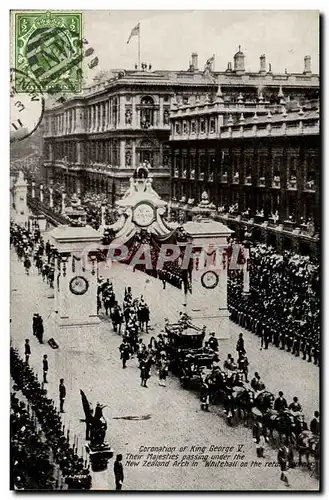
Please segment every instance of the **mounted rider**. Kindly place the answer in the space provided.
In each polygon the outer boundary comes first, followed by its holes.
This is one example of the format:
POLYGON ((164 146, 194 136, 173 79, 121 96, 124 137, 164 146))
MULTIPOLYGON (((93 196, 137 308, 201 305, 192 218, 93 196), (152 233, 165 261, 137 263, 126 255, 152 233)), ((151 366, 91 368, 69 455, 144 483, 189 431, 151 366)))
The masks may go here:
POLYGON ((275 400, 274 405, 274 410, 280 413, 284 412, 288 407, 287 401, 286 400, 282 391, 280 391, 279 394, 278 398, 275 400))

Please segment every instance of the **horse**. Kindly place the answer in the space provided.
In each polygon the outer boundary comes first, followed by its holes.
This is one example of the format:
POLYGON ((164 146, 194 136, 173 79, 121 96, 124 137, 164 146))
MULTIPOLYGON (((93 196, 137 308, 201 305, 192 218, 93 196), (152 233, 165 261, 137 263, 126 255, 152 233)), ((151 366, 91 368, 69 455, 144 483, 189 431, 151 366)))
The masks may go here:
POLYGON ((299 455, 299 465, 303 464, 302 463, 302 456, 305 455, 307 462, 307 467, 310 468, 311 466, 309 458, 311 456, 313 456, 315 460, 315 471, 318 476, 319 470, 320 448, 320 441, 319 437, 308 430, 303 430, 299 435, 297 439, 297 448, 299 455))
POLYGON ((240 419, 244 420, 247 424, 251 415, 251 410, 253 406, 254 402, 254 392, 250 389, 243 386, 233 386, 232 398, 234 399, 234 405, 236 409, 235 415, 240 419))
POLYGON ((209 397, 211 404, 214 404, 218 396, 221 400, 227 391, 226 380, 227 380, 227 376, 225 372, 219 369, 213 370, 213 371, 213 372, 206 376, 205 382, 206 382, 209 388, 209 397))

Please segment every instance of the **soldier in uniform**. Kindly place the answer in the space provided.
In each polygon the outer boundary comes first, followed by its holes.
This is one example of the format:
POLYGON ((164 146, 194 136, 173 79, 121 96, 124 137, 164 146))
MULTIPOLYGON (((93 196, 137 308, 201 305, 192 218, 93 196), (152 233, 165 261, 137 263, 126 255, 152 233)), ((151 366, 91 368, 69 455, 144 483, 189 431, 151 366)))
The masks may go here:
POLYGON ((319 344, 320 343, 316 342, 313 348, 313 356, 315 366, 320 364, 320 353, 319 344))
POLYGON ((275 400, 274 407, 275 410, 280 413, 284 411, 288 406, 287 402, 282 391, 279 392, 279 397, 275 400))
POLYGON ((280 337, 279 332, 277 328, 278 327, 274 327, 273 332, 273 344, 275 347, 279 347, 280 337))
POLYGON ((29 339, 25 339, 25 361, 28 365, 29 363, 29 358, 31 354, 31 350, 29 342, 29 339))
POLYGON ((40 344, 44 343, 43 342, 43 337, 44 331, 43 320, 41 316, 39 315, 38 314, 37 321, 37 326, 36 335, 38 339, 40 344))
POLYGON ((289 467, 293 462, 292 450, 290 449, 285 445, 284 445, 279 448, 277 456, 277 460, 280 466, 281 471, 280 480, 282 480, 288 488, 290 486, 287 473, 289 467))
POLYGON ((296 356, 297 357, 299 356, 300 344, 300 335, 296 333, 294 337, 292 348, 292 354, 296 356))
POLYGON ((317 411, 314 412, 314 417, 310 423, 310 429, 313 434, 318 435, 320 434, 320 413, 317 411))
POLYGON ((311 342, 309 338, 307 338, 306 343, 306 347, 305 345, 306 351, 306 353, 308 357, 307 362, 312 362, 312 346, 311 342))
POLYGON ((286 343, 287 347, 287 352, 291 352, 291 348, 292 350, 294 336, 292 330, 289 330, 287 337, 286 343))
POLYGON ((66 397, 66 388, 64 384, 64 379, 60 379, 59 390, 60 408, 60 413, 64 413, 64 407, 63 409, 65 399, 66 397))
POLYGON ((236 350, 239 356, 241 354, 239 353, 245 354, 246 352, 244 347, 244 343, 243 334, 241 333, 240 332, 239 337, 236 346, 236 350))
POLYGON ((130 356, 129 353, 129 346, 125 338, 119 348, 120 352, 120 357, 122 361, 122 367, 123 369, 126 368, 126 363, 130 356))
POLYGON ((47 375, 49 367, 48 362, 47 356, 46 353, 43 357, 43 381, 44 383, 48 383, 47 380, 47 375))
POLYGON ((36 337, 37 333, 38 321, 38 316, 39 316, 36 312, 33 316, 32 325, 33 335, 35 335, 36 337))
POLYGON ((306 360, 306 347, 307 341, 305 336, 303 335, 302 334, 301 340, 301 344, 300 348, 302 355, 303 353, 303 358, 301 359, 306 360))

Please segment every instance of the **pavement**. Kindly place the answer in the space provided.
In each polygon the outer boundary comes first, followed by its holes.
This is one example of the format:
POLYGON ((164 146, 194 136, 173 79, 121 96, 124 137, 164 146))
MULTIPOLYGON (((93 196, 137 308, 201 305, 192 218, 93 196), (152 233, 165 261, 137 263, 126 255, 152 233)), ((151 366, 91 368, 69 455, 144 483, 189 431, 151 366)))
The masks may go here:
MULTIPOLYGON (((147 388, 141 387, 137 359, 128 360, 127 369, 122 369, 118 348, 122 338, 113 332, 111 324, 103 314, 99 335, 90 337, 90 348, 71 347, 69 342, 61 341, 59 350, 54 350, 46 343, 48 338, 56 335, 52 313, 53 293, 33 268, 30 276, 25 275, 23 266, 12 249, 11 254, 11 341, 24 357, 24 338, 30 338, 32 353, 30 363, 42 381, 42 354, 48 354, 49 366, 47 392, 59 408, 58 391, 59 379, 64 377, 67 393, 62 421, 70 432, 71 443, 78 442, 78 452, 86 458, 84 448, 85 424, 81 421, 84 417, 79 390, 83 389, 94 408, 98 401, 106 406, 103 412, 108 424, 107 439, 116 454, 122 452, 125 478, 123 489, 132 491, 155 490, 189 491, 198 490, 256 490, 269 491, 288 490, 281 481, 279 467, 273 467, 277 452, 274 447, 266 445, 265 459, 257 459, 251 430, 241 423, 230 427, 225 423, 222 406, 211 407, 209 413, 200 411, 199 393, 182 389, 178 379, 170 374, 165 388, 159 386, 154 367, 147 388), (147 452, 140 452, 141 446, 174 448, 180 458, 187 453, 197 455, 196 459, 191 459, 188 464, 155 467, 143 463, 152 461, 147 452), (229 460, 232 466, 205 466, 205 456, 212 445, 217 446, 234 447, 229 460), (32 334, 32 315, 36 312, 42 315, 45 325, 44 344, 40 345, 32 334), (204 453, 194 452, 192 447, 207 447, 204 453), (138 460, 137 454, 144 455, 138 460), (234 459, 238 451, 239 457, 234 459)), ((268 390, 275 394, 282 389, 288 401, 294 396, 298 396, 308 423, 319 406, 319 368, 274 347, 261 351, 259 338, 230 322, 228 339, 220 341, 221 360, 230 352, 235 356, 235 345, 240 331, 244 334, 245 346, 250 363, 250 373, 259 372, 268 390)), ((143 335, 144 340, 160 333, 164 325, 164 317, 176 322, 182 301, 181 292, 169 285, 163 291, 161 282, 138 271, 134 272, 127 266, 119 264, 100 272, 105 278, 110 276, 117 298, 122 302, 125 287, 131 286, 134 298, 142 293, 150 307, 152 331, 143 335)), ((318 481, 306 467, 298 467, 290 472, 291 491, 319 490, 318 481)), ((113 458, 109 462, 107 471, 92 473, 94 490, 114 490, 113 458)))

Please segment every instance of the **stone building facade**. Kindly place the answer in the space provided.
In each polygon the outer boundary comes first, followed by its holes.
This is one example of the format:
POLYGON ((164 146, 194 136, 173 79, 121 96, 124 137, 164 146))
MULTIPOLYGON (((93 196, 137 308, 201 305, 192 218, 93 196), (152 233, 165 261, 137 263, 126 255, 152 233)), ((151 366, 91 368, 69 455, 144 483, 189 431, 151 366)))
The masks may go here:
POLYGON ((203 70, 198 69, 198 55, 194 53, 187 71, 165 71, 157 70, 113 71, 111 78, 90 87, 81 94, 48 108, 45 113, 43 129, 44 135, 44 150, 45 184, 61 185, 67 193, 80 192, 106 193, 112 202, 123 194, 129 185, 129 180, 136 166, 146 161, 149 165, 155 188, 164 199, 170 199, 170 161, 171 155, 169 143, 170 128, 169 117, 177 105, 196 104, 206 97, 211 102, 215 102, 218 83, 221 87, 224 102, 231 105, 238 104, 241 93, 251 102, 256 102, 260 94, 273 106, 280 88, 284 89, 287 99, 301 101, 318 96, 319 76, 311 74, 310 59, 305 60, 304 73, 275 75, 270 68, 266 72, 264 56, 261 56, 259 72, 247 73, 244 68, 244 54, 239 50, 234 57, 234 67, 229 63, 226 71, 213 71, 212 64, 207 64, 203 70))
POLYGON ((283 91, 279 89, 276 106, 261 98, 255 103, 246 101, 241 93, 239 103, 225 103, 220 86, 214 103, 205 101, 193 106, 177 106, 171 115, 172 176, 171 195, 173 209, 185 212, 188 219, 193 213, 193 207, 201 201, 202 195, 206 193, 217 215, 239 221, 238 226, 244 227, 245 221, 251 220, 264 228, 277 228, 312 237, 320 232, 320 174, 321 170, 319 122, 319 101, 304 102, 303 106, 291 105, 289 111, 283 91))

